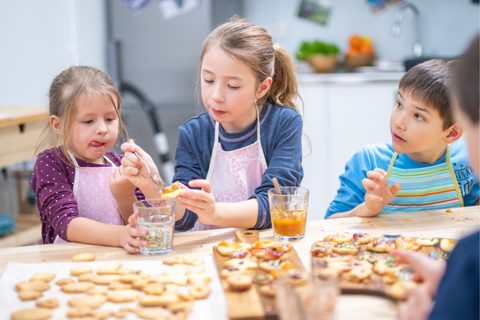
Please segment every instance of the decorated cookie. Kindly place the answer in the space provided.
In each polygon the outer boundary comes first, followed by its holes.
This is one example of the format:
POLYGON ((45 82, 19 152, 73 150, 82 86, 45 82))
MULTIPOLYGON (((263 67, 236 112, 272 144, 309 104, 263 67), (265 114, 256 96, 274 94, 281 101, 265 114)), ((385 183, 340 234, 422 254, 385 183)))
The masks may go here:
POLYGON ((259 265, 260 269, 261 269, 268 272, 275 270, 280 270, 284 263, 284 261, 280 260, 268 260, 270 261, 261 262, 259 265))
POLYGON ((338 234, 335 234, 329 235, 324 238, 324 241, 331 242, 329 241, 335 242, 338 244, 349 242, 353 239, 352 238, 344 234, 336 233, 338 234))
POLYGON ((265 284, 270 283, 274 278, 271 274, 259 273, 258 273, 253 276, 253 280, 255 283, 262 284, 262 285, 265 284))
POLYGON ((339 273, 346 272, 352 270, 353 268, 360 267, 372 268, 371 264, 365 261, 357 260, 356 260, 352 262, 348 262, 340 261, 328 263, 328 267, 332 269, 337 269, 339 273))
POLYGON ((325 259, 328 263, 342 261, 346 261, 350 260, 350 256, 346 254, 341 254, 333 253, 328 256, 325 257, 325 259))
POLYGON ((265 247, 260 248, 256 247, 254 247, 250 249, 251 256, 252 255, 258 258, 264 258, 265 255, 267 251, 271 250, 270 249, 265 247))
POLYGON ((397 248, 402 249, 416 251, 420 250, 421 244, 418 243, 418 240, 416 241, 410 238, 406 238, 400 237, 395 240, 395 244, 397 248))
POLYGON ((217 246, 217 250, 221 255, 226 256, 230 256, 231 253, 235 251, 244 250, 248 250, 252 247, 250 244, 246 243, 228 243, 222 240, 217 246))
POLYGON ((448 253, 452 252, 454 248, 457 244, 458 242, 457 240, 449 239, 442 239, 440 243, 440 247, 444 252, 448 252, 448 253))
POLYGON ((271 248, 275 246, 275 245, 274 241, 258 241, 253 244, 254 249, 255 248, 271 248))
POLYGON ((249 258, 251 257, 251 253, 247 250, 238 250, 240 251, 235 251, 230 253, 230 258, 233 259, 240 259, 249 258))
POLYGON ((278 287, 276 283, 274 282, 266 284, 265 284, 261 286, 259 290, 262 295, 267 297, 271 298, 275 297, 278 287))
POLYGON ((267 260, 280 260, 284 261, 287 260, 287 255, 286 257, 285 251, 281 250, 273 249, 269 249, 265 254, 264 259, 267 260))
POLYGON ((381 275, 384 275, 388 273, 392 273, 403 269, 403 265, 401 265, 397 264, 397 259, 394 257, 390 257, 385 260, 381 260, 376 263, 375 262, 374 268, 373 270, 377 273, 381 275))
POLYGON ((440 241, 436 238, 432 238, 420 237, 419 239, 418 237, 416 241, 419 245, 424 246, 434 246, 440 241))
POLYGON ((323 257, 332 254, 333 252, 331 248, 332 247, 324 246, 315 246, 311 251, 312 256, 319 257, 323 257))
POLYGON ((332 251, 339 254, 349 254, 354 255, 359 253, 360 247, 359 243, 355 241, 351 241, 349 242, 341 243, 332 248, 332 251))
POLYGON ((175 183, 173 183, 173 184, 163 189, 160 194, 160 198, 163 200, 175 198, 178 196, 180 196, 182 193, 182 189, 175 183))
POLYGON ((388 254, 384 253, 380 253, 368 251, 365 251, 365 252, 360 255, 359 255, 358 259, 361 260, 365 260, 371 263, 372 264, 376 263, 378 261, 387 259, 389 256, 388 254))
POLYGON ((400 271, 391 272, 387 273, 384 277, 384 280, 386 284, 391 284, 395 282, 400 280, 405 281, 409 281, 413 279, 414 275, 411 271, 408 271, 402 270, 400 271))
POLYGON ((232 267, 228 267, 226 268, 221 270, 220 275, 223 278, 229 277, 230 276, 246 274, 247 272, 247 268, 240 268, 242 269, 232 267))
POLYGON ((256 269, 257 267, 257 263, 253 261, 246 259, 231 259, 225 262, 225 267, 231 267, 239 269, 256 269))
POLYGON ((291 244, 287 241, 283 241, 279 242, 274 242, 273 246, 272 244, 272 249, 274 249, 280 251, 288 252, 292 250, 293 248, 291 244))
POLYGON ((366 244, 371 242, 374 240, 373 237, 372 237, 366 233, 357 232, 352 235, 353 240, 357 241, 361 244, 366 244))
POLYGON ((371 242, 372 243, 367 244, 367 250, 373 251, 376 252, 389 252, 394 249, 395 249, 395 240, 383 237, 378 239, 371 242))
POLYGON ((361 282, 371 278, 372 273, 372 268, 373 267, 364 265, 365 266, 360 266, 352 268, 347 274, 347 277, 348 281, 355 282, 361 282))
POLYGON ((307 275, 303 272, 295 269, 292 269, 287 271, 287 281, 291 284, 295 286, 300 285, 306 282, 308 279, 307 275))

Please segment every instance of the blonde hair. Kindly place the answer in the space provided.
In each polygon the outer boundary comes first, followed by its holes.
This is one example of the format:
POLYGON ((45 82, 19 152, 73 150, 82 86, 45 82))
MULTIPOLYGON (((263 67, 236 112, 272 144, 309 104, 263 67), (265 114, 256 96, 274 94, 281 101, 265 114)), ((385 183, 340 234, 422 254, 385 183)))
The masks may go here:
POLYGON ((268 92, 260 99, 256 102, 260 107, 265 103, 293 108, 298 112, 296 101, 297 96, 301 99, 298 93, 295 72, 295 67, 293 62, 287 51, 281 45, 273 45, 271 37, 263 27, 258 26, 236 16, 229 21, 219 26, 211 32, 204 42, 198 71, 197 83, 200 83, 201 71, 203 59, 205 55, 212 47, 217 46, 229 55, 241 61, 250 67, 253 71, 257 81, 257 88, 267 77, 272 77, 272 83, 268 92))
POLYGON ((45 149, 60 146, 63 157, 59 155, 61 159, 69 165, 73 167, 74 165, 68 155, 68 150, 71 146, 72 136, 72 130, 77 112, 77 103, 80 97, 86 94, 99 95, 103 95, 107 96, 114 106, 119 120, 119 134, 115 142, 115 145, 124 133, 128 136, 125 126, 120 115, 123 107, 120 93, 113 81, 107 74, 100 70, 92 67, 84 66, 73 66, 65 70, 55 77, 51 84, 49 91, 49 116, 56 115, 60 120, 60 134, 55 133, 48 122, 43 132, 43 138, 38 146, 36 150, 36 155, 45 149))

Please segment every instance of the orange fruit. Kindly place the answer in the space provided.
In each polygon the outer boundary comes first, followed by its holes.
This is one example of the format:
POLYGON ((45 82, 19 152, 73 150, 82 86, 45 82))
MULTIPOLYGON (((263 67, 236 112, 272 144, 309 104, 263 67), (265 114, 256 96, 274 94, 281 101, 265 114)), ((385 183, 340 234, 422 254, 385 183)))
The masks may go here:
POLYGON ((371 45, 367 44, 363 44, 360 46, 360 50, 359 50, 361 54, 364 54, 368 55, 373 54, 373 47, 371 45))
POLYGON ((357 50, 352 48, 346 53, 347 56, 351 56, 360 54, 361 53, 357 50))
POLYGON ((362 42, 362 38, 360 36, 356 35, 352 35, 350 38, 349 43, 351 48, 359 48, 361 46, 362 42))

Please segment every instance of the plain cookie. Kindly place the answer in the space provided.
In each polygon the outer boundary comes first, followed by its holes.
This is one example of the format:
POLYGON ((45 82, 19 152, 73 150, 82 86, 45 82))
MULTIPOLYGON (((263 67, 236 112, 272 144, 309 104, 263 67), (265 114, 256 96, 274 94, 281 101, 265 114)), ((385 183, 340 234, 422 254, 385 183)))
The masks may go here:
POLYGON ((33 309, 27 309, 15 312, 11 315, 12 320, 45 320, 51 318, 53 314, 52 315, 52 311, 49 309, 43 308, 37 308, 33 309))
POLYGON ((78 262, 83 262, 94 261, 96 257, 95 256, 93 253, 81 253, 83 254, 78 254, 73 257, 73 261, 78 262))

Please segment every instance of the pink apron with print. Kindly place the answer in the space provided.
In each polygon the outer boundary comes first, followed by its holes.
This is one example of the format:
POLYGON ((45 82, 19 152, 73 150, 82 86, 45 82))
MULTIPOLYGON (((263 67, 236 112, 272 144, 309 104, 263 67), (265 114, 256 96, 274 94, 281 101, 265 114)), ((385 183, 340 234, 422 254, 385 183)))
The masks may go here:
MULTIPOLYGON (((219 141, 219 123, 215 122, 215 142, 210 163, 207 179, 210 182, 213 194, 216 202, 239 202, 247 200, 255 193, 255 189, 261 185, 264 173, 267 168, 267 166, 260 139, 260 123, 257 107, 257 141, 251 145, 231 151, 224 151, 219 141)), ((202 224, 198 219, 192 231, 216 229, 223 228, 218 226, 202 224)))
MULTIPOLYGON (((80 217, 86 218, 107 224, 120 225, 124 224, 117 207, 116 201, 110 190, 109 183, 110 177, 116 169, 116 165, 108 158, 104 157, 113 167, 79 167, 78 163, 73 155, 69 154, 75 166, 75 177, 73 189, 74 198, 77 202, 78 211, 80 217)), ((66 242, 57 235, 54 243, 62 243, 66 242)))

